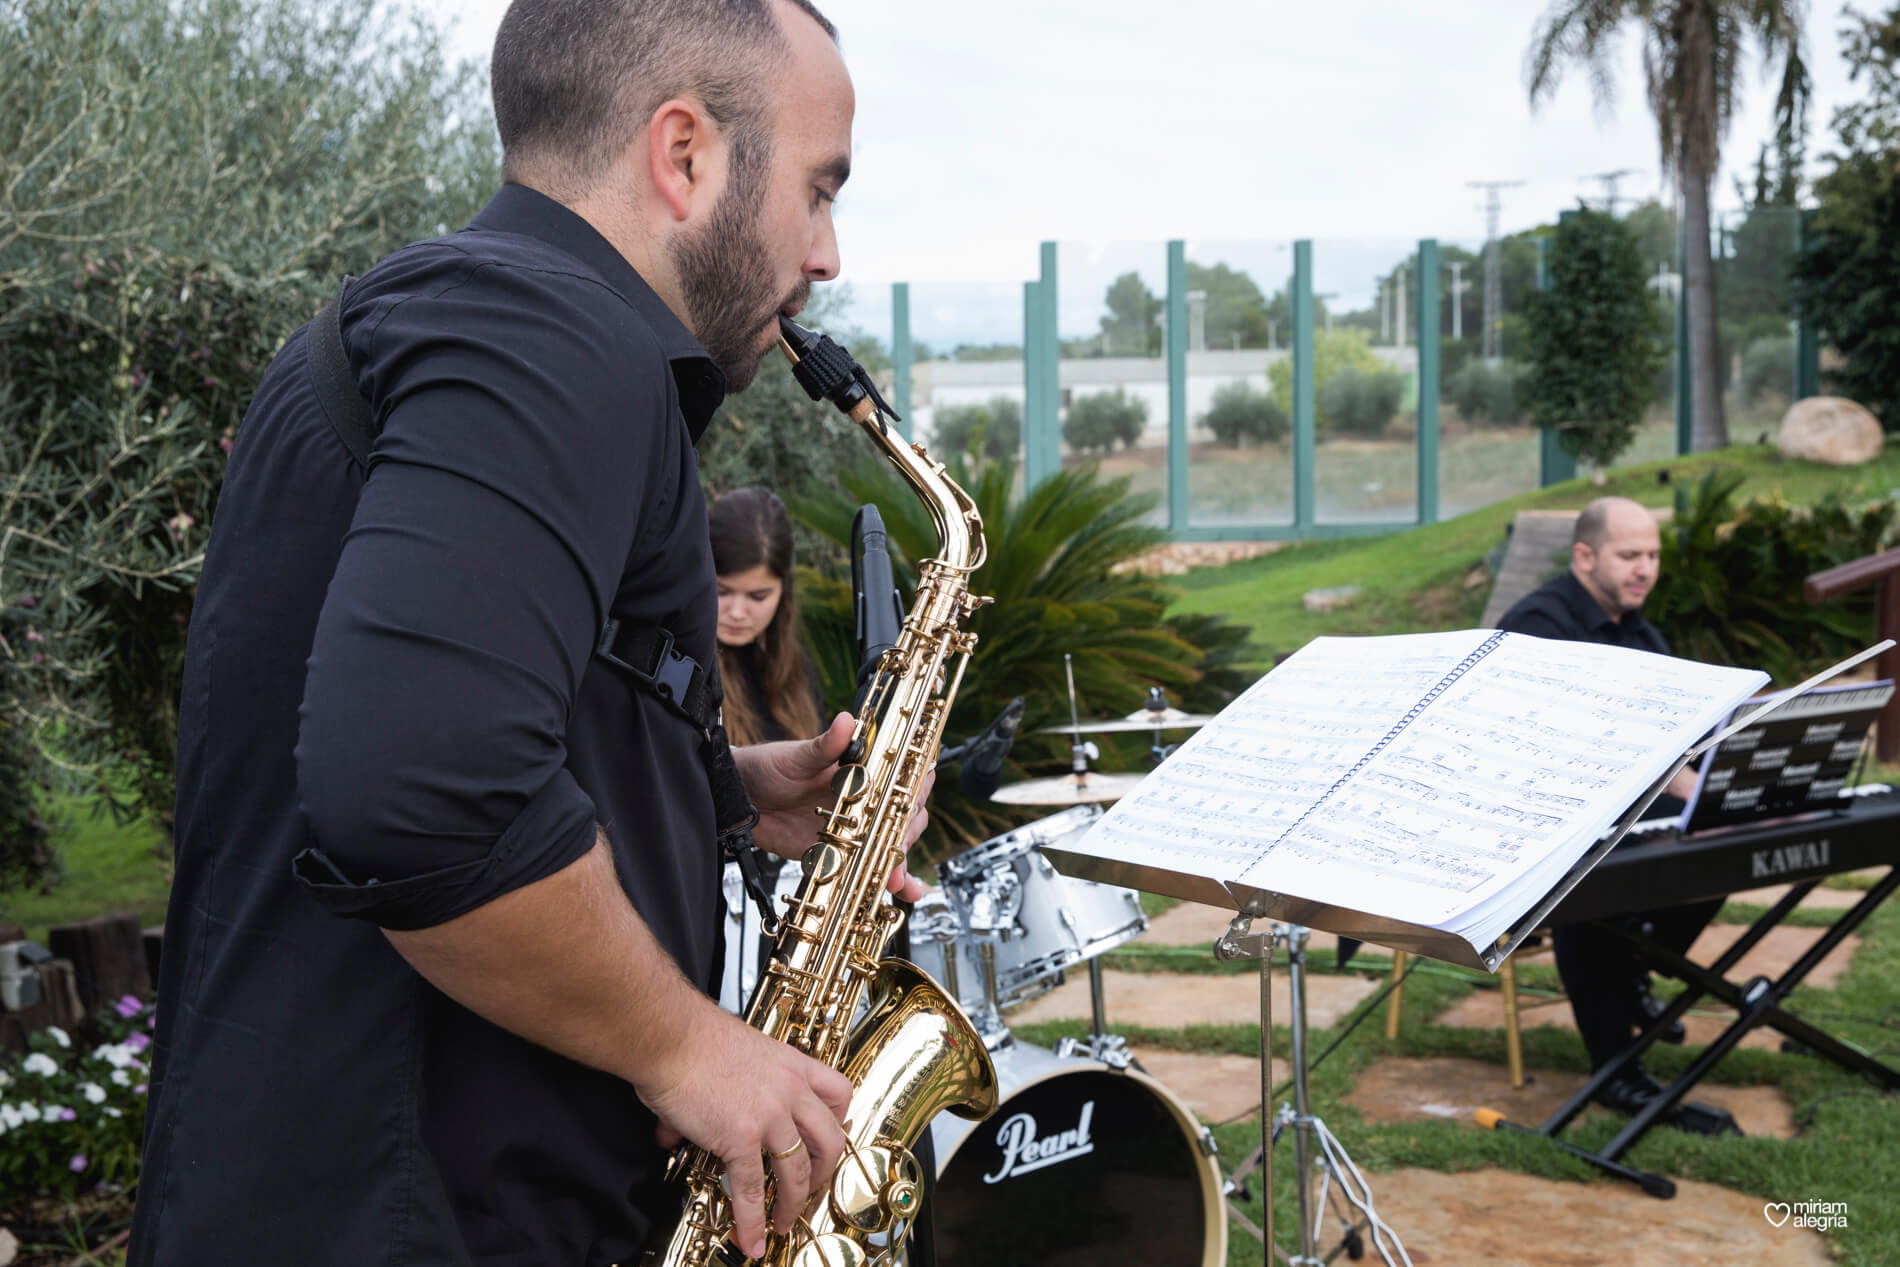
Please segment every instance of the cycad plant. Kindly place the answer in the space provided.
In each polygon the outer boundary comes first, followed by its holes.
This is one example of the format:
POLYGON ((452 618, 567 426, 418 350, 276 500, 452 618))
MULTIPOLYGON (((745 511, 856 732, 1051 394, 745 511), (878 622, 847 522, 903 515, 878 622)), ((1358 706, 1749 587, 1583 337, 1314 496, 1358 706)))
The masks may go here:
POLYGON ((1887 498, 1860 504, 1832 491, 1811 506, 1795 505, 1776 495, 1733 504, 1743 476, 1717 468, 1703 478, 1692 500, 1680 497, 1676 517, 1663 534, 1659 579, 1644 612, 1664 633, 1676 655, 1702 662, 1760 668, 1781 685, 1792 684, 1872 642, 1874 593, 1866 590, 1818 605, 1805 600, 1802 584, 1807 576, 1876 552, 1892 539, 1900 513, 1887 498))
MULTIPOLYGON (((1160 686, 1176 706, 1208 712, 1223 705, 1248 679, 1234 663, 1249 631, 1215 616, 1166 617, 1169 592, 1144 575, 1116 568, 1164 540, 1164 533, 1141 522, 1154 499, 1129 496, 1127 479, 1104 481, 1092 465, 1066 470, 1045 479, 1012 505, 1013 463, 992 462, 973 476, 955 463, 951 474, 971 492, 984 521, 989 557, 972 579, 972 592, 995 598, 968 622, 979 640, 946 730, 946 745, 977 733, 1019 694, 1027 706, 1004 780, 1062 773, 1069 765, 1069 736, 1036 732, 1070 720, 1064 655, 1071 657, 1079 712, 1085 718, 1123 715, 1141 706, 1151 686, 1160 686)), ((793 511, 808 527, 845 547, 858 505, 874 502, 883 516, 906 602, 917 566, 939 544, 926 509, 886 466, 867 461, 841 474, 835 487, 794 501, 793 511)), ((833 707, 849 707, 857 668, 849 577, 809 573, 800 579, 806 637, 833 707)), ((920 861, 932 861, 1047 812, 969 800, 946 778, 931 801, 932 825, 919 847, 920 861)), ((1093 736, 1103 749, 1099 769, 1144 770, 1149 735, 1093 736)))

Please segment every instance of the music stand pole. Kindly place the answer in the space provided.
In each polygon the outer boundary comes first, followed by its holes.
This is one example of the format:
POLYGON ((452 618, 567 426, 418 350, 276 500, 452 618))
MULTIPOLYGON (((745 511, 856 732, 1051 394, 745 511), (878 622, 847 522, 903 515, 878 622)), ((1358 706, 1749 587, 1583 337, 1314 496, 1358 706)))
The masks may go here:
POLYGON ((1274 937, 1272 933, 1251 933, 1252 915, 1242 913, 1235 916, 1225 933, 1213 943, 1216 959, 1230 961, 1251 958, 1259 963, 1260 997, 1260 1085, 1261 1105, 1260 1124, 1261 1142, 1258 1156, 1261 1160, 1264 1261, 1269 1267, 1276 1252, 1272 1184, 1272 1139, 1271 1000, 1270 969, 1274 937))

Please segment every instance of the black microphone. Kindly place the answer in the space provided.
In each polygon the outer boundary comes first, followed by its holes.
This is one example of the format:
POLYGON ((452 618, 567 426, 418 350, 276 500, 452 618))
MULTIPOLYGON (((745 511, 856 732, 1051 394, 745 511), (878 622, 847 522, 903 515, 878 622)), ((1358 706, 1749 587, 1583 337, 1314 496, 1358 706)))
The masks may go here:
POLYGON ((960 760, 959 787, 970 799, 988 800, 1000 786, 1002 764, 1011 748, 1024 712, 1024 699, 1016 696, 982 733, 942 755, 937 763, 941 766, 952 760, 960 760))
POLYGON ((895 646, 903 621, 902 603, 896 588, 884 525, 875 504, 862 505, 854 518, 852 530, 852 564, 857 647, 859 656, 858 683, 861 695, 884 652, 895 646))

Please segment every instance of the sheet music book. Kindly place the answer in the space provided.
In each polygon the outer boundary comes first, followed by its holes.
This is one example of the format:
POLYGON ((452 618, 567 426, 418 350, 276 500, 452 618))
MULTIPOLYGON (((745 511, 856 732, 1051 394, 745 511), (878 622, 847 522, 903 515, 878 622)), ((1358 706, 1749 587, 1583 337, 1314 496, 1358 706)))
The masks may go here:
POLYGON ((1760 722, 1726 738, 1700 761, 1695 792, 1688 800, 1677 826, 1686 833, 1837 806, 1842 788, 1860 754, 1871 724, 1893 693, 1893 681, 1882 679, 1875 682, 1816 687, 1760 722))
POLYGON ((1055 860, 1067 870, 1242 909, 1279 906, 1301 922, 1394 945, 1378 931, 1389 927, 1425 934, 1404 944, 1460 962, 1488 962, 1502 933, 1556 886, 1628 807, 1675 768, 1692 745, 1770 679, 1758 671, 1713 666, 1620 648, 1474 629, 1452 633, 1319 638, 1279 665, 1185 743, 1055 860))

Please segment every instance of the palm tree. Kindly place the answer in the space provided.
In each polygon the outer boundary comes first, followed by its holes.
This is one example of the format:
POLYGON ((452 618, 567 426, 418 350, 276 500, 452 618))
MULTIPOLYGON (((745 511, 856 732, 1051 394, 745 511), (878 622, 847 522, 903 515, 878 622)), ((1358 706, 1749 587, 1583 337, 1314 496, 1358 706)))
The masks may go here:
POLYGON ((1573 62, 1587 66, 1598 105, 1609 106, 1614 96, 1614 53, 1626 19, 1641 29, 1647 96, 1657 124, 1662 169, 1676 178, 1683 204, 1685 253, 1683 264, 1688 306, 1694 449, 1700 451, 1727 445, 1710 234, 1710 188, 1736 101, 1737 75, 1748 42, 1758 43, 1765 68, 1780 62, 1776 123, 1785 136, 1801 132, 1810 84, 1801 51, 1805 0, 1554 0, 1536 27, 1526 61, 1532 108, 1552 96, 1563 73, 1573 62))

